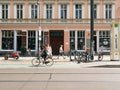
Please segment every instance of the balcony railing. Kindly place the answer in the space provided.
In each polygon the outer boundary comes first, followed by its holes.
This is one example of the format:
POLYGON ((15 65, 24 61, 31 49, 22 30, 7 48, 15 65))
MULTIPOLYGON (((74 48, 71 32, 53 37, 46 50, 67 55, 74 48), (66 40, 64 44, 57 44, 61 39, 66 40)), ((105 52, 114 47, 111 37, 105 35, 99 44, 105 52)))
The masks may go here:
MULTIPOLYGON (((40 20, 40 23, 84 23, 82 24, 86 23, 90 23, 90 19, 39 19, 41 20, 37 19, 0 19, 0 23, 4 23, 2 24, 7 23, 39 23, 40 20)), ((109 23, 116 22, 120 22, 120 19, 94 19, 94 22, 97 23, 109 23)))

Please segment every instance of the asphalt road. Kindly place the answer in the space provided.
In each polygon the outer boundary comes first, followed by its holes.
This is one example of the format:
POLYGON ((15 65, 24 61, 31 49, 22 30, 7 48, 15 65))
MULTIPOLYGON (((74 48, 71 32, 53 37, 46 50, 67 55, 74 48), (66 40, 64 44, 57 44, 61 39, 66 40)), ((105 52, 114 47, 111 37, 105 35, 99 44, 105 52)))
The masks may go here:
POLYGON ((55 69, 38 68, 34 69, 0 69, 0 90, 108 90, 120 90, 120 70, 118 69, 114 69, 104 68, 106 69, 100 68, 91 68, 75 69, 77 68, 71 69, 73 68, 65 69, 55 69))
POLYGON ((83 63, 77 64, 73 62, 63 61, 55 62, 55 64, 51 67, 33 67, 30 61, 32 60, 30 59, 28 59, 28 61, 22 59, 18 61, 8 60, 10 61, 0 61, 0 90, 120 90, 120 61, 110 61, 107 57, 102 61, 100 62, 96 61, 87 63, 83 63))

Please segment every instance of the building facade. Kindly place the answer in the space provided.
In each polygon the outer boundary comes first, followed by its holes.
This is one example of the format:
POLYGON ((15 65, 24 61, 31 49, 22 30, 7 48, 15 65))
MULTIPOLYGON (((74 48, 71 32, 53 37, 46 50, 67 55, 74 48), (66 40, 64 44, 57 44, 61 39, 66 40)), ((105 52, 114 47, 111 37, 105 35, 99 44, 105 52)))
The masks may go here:
MULTIPOLYGON (((64 46, 64 51, 67 52, 72 49, 72 50, 85 51, 90 48, 90 0, 0 0, 0 51, 9 51, 7 50, 16 51, 20 51, 22 47, 31 48, 32 51, 36 52, 38 49, 38 32, 40 28, 41 30, 41 45, 49 44, 52 46, 53 54, 57 54, 59 49, 59 47, 62 43, 64 46)), ((111 24, 114 22, 119 22, 120 12, 120 0, 94 0, 94 33, 93 37, 94 41, 93 43, 95 52, 98 52, 101 47, 104 48, 104 52, 110 52, 111 34, 111 24)))

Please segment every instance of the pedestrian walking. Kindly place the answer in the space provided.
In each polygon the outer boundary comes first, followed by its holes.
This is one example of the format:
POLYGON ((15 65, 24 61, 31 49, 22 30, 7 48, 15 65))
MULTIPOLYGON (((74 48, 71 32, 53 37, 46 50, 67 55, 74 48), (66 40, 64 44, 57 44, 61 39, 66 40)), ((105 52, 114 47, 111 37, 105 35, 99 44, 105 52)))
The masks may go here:
POLYGON ((59 53, 58 58, 59 60, 59 56, 62 56, 65 60, 64 54, 63 45, 61 45, 59 49, 59 53))

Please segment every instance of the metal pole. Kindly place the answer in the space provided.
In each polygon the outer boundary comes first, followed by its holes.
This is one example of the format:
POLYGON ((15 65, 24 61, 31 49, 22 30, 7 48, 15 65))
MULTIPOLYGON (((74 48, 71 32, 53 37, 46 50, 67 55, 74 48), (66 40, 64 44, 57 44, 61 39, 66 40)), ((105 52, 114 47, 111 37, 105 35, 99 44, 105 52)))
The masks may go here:
POLYGON ((90 40, 90 54, 92 55, 91 60, 95 59, 94 58, 93 53, 93 36, 94 32, 93 34, 94 28, 94 0, 90 0, 91 13, 91 19, 90 24, 90 28, 91 32, 90 30, 91 35, 90 40))
POLYGON ((39 20, 38 25, 39 23, 38 27, 39 26, 38 28, 38 59, 40 59, 40 52, 39 52, 41 49, 40 50, 41 38, 41 28, 40 15, 40 0, 37 0, 37 6, 39 9, 38 10, 39 16, 39 20))

